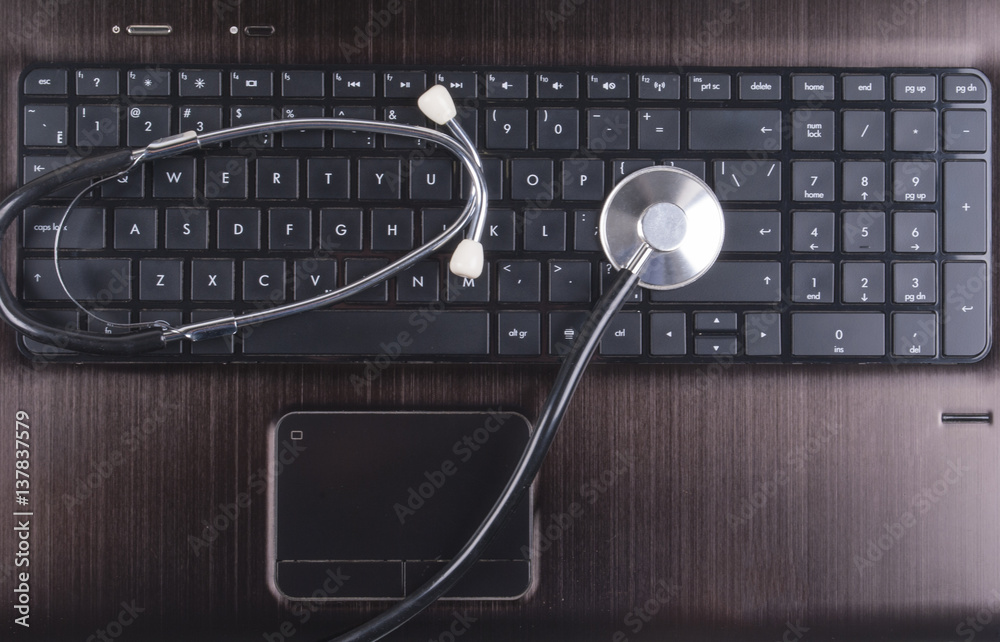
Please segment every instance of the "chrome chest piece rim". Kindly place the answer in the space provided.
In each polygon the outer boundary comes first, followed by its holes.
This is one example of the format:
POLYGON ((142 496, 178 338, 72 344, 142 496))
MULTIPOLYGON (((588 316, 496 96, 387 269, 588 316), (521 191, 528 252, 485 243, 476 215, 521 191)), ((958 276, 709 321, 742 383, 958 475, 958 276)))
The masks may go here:
POLYGON ((714 263, 721 249, 724 236, 724 223, 721 205, 711 189, 697 177, 689 172, 671 166, 655 166, 640 170, 625 177, 608 196, 602 208, 599 225, 600 240, 606 256, 618 270, 624 267, 645 243, 654 250, 642 269, 639 284, 647 288, 665 290, 682 287, 703 275, 714 263))

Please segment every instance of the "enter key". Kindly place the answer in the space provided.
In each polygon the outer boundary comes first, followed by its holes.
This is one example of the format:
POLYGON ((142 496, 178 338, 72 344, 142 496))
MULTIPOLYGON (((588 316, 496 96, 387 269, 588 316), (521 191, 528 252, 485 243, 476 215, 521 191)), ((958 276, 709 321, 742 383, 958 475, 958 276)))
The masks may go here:
POLYGON ((983 354, 989 344, 987 305, 987 292, 990 290, 986 262, 946 262, 943 267, 943 293, 945 304, 943 324, 943 351, 946 356, 958 356, 971 357, 983 354))

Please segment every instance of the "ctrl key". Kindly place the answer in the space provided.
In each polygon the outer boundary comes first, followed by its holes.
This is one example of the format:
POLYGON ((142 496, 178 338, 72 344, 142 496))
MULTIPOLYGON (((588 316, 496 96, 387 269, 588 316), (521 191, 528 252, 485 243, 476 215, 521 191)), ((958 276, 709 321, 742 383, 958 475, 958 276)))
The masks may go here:
POLYGON ((883 313, 854 313, 817 312, 813 313, 793 313, 791 318, 792 338, 792 353, 796 356, 823 356, 846 357, 863 356, 880 357, 885 355, 885 317, 883 313))

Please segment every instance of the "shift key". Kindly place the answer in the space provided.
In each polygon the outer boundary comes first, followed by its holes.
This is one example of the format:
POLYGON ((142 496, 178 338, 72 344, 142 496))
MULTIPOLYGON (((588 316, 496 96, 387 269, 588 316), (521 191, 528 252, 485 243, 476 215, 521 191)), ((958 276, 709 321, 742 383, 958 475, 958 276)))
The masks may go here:
MULTIPOLYGON (((60 259, 60 271, 67 288, 74 298, 81 300, 129 300, 131 291, 130 259, 88 258, 87 259, 60 259)), ((59 283, 52 258, 43 259, 25 259, 23 266, 23 284, 24 298, 31 300, 68 300, 66 293, 59 283)))
MULTIPOLYGON (((779 302, 781 298, 781 267, 779 262, 761 261, 719 261, 697 280, 683 287, 671 290, 651 290, 650 296, 652 302, 743 302, 766 303, 779 302)), ((655 271, 656 266, 654 262, 646 269, 655 271)))
POLYGON ((689 149, 694 150, 717 151, 749 151, 753 150, 776 151, 781 150, 781 111, 775 110, 694 109, 689 111, 689 149))

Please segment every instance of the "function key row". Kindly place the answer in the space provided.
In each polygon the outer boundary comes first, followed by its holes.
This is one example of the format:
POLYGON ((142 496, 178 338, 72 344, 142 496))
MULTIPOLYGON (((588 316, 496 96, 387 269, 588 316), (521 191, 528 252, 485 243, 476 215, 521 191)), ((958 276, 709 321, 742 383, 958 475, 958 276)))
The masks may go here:
MULTIPOLYGON (((445 71, 429 73, 422 71, 349 71, 242 69, 238 70, 206 69, 173 70, 154 67, 127 70, 122 83, 117 69, 82 69, 71 72, 65 69, 38 68, 25 75, 24 90, 25 95, 67 95, 71 85, 77 96, 111 96, 123 93, 135 97, 179 95, 185 97, 251 97, 321 98, 327 96, 354 98, 374 98, 379 84, 384 98, 418 97, 431 84, 442 84, 457 98, 525 99, 529 98, 529 73, 509 71, 445 71)), ((534 74, 535 95, 540 99, 579 99, 583 84, 590 99, 630 99, 633 76, 639 100, 680 100, 683 86, 691 100, 729 100, 738 96, 742 100, 776 101, 783 98, 781 74, 751 73, 638 73, 600 71, 581 74, 574 72, 538 72, 534 74)), ((903 74, 892 75, 848 73, 837 76, 830 74, 792 73, 790 77, 791 96, 794 101, 834 101, 839 83, 844 101, 885 101, 888 88, 892 100, 904 102, 935 102, 939 96, 937 75, 903 74)), ((947 74, 942 77, 940 96, 948 102, 985 102, 987 89, 981 78, 970 74, 947 74)))

